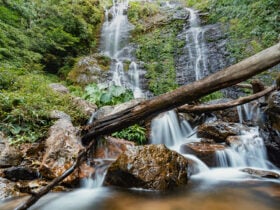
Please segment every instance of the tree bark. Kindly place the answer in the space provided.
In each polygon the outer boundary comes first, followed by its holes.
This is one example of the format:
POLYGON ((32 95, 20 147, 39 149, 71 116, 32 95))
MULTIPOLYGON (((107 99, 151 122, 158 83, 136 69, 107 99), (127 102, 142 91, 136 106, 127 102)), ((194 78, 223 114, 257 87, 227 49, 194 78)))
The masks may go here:
POLYGON ((270 93, 275 90, 276 90, 276 87, 275 86, 269 87, 262 91, 255 94, 244 97, 224 103, 217 104, 201 105, 184 105, 180 107, 177 108, 178 113, 179 112, 188 113, 197 113, 195 114, 210 112, 227 109, 233 107, 244 104, 257 99, 270 93))
POLYGON ((160 113, 164 112, 183 105, 188 102, 196 100, 203 96, 218 90, 234 85, 264 71, 280 63, 280 43, 277 44, 258 53, 238 63, 198 81, 188 85, 182 86, 175 90, 161 95, 152 99, 139 103, 139 104, 128 109, 95 121, 84 130, 85 134, 82 138, 82 142, 85 146, 91 141, 91 139, 97 136, 114 132, 139 122, 145 118, 155 116, 160 113))

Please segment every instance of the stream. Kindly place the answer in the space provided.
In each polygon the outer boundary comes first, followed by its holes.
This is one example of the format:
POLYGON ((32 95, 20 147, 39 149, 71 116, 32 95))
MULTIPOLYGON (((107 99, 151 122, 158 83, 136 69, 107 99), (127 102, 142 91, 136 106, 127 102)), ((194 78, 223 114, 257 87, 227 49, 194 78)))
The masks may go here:
MULTIPOLYGON (((112 160, 96 160, 98 164, 96 169, 95 178, 84 180, 81 188, 71 192, 59 193, 52 193, 45 196, 29 209, 36 210, 74 210, 78 209, 87 210, 188 210, 202 210, 206 209, 221 210, 257 210, 278 210, 280 206, 280 179, 272 179, 255 177, 241 171, 242 168, 249 167, 280 173, 280 170, 268 161, 265 147, 262 139, 259 135, 257 127, 250 127, 249 131, 245 131, 240 145, 233 145, 225 150, 216 152, 218 167, 210 168, 194 155, 188 154, 183 155, 194 161, 196 174, 192 175, 187 186, 168 192, 162 192, 140 189, 124 189, 116 187, 104 187, 102 184, 108 165, 112 160)), ((133 27, 128 21, 125 11, 128 7, 128 1, 113 1, 113 6, 110 11, 106 11, 106 19, 102 29, 100 51, 112 58, 111 70, 111 83, 117 85, 128 87, 133 90, 135 98, 144 97, 144 92, 141 88, 141 77, 145 72, 139 69, 132 47, 128 44, 129 34, 133 27), (130 64, 128 72, 124 72, 124 63, 128 60, 130 64), (109 12, 113 14, 112 20, 107 17, 109 12)), ((196 135, 196 128, 191 127, 188 121, 179 119, 175 111, 170 111, 160 115, 152 121, 151 130, 151 144, 164 144, 171 149, 181 153, 180 148, 182 144, 201 141, 196 135)), ((199 17, 196 11, 190 8, 185 9, 190 15, 190 26, 184 33, 188 44, 187 49, 189 60, 186 70, 190 68, 194 69, 194 78, 198 80, 209 74, 207 68, 208 64, 207 51, 203 36, 205 30, 200 27, 199 17)), ((259 111, 246 104, 237 108, 241 123, 244 119, 249 120, 259 111)), ((12 209, 21 202, 22 198, 0 204, 0 210, 12 209)), ((172 2, 166 2, 166 6, 173 8, 172 2)))

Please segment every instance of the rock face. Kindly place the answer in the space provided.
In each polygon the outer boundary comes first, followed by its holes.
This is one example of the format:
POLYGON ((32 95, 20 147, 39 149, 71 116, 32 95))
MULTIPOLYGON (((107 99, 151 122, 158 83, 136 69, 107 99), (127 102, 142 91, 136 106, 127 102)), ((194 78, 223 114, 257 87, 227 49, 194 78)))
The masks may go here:
POLYGON ((188 161, 181 155, 175 152, 168 149, 163 145, 147 145, 143 146, 132 147, 120 155, 118 159, 109 167, 104 183, 106 185, 110 185, 130 188, 135 187, 157 190, 167 190, 172 189, 176 187, 181 186, 186 184, 188 180, 188 161))
POLYGON ((280 167, 280 91, 277 91, 272 94, 268 100, 268 105, 266 110, 262 118, 263 118, 261 123, 262 125, 260 128, 260 133, 263 139, 264 139, 265 147, 266 145, 269 160, 277 166, 280 167))
POLYGON ((29 168, 25 167, 24 167, 18 166, 20 167, 12 167, 7 169, 3 171, 4 175, 4 178, 6 178, 13 181, 24 180, 33 180, 39 178, 39 174, 35 171, 29 168))
POLYGON ((197 136, 203 138, 207 138, 212 139, 216 142, 218 143, 225 142, 225 141, 228 136, 232 136, 241 135, 243 130, 248 130, 248 127, 245 126, 241 124, 235 123, 228 123, 220 121, 215 121, 217 122, 209 123, 205 123, 199 126, 197 130, 197 136))
MULTIPOLYGON (((74 127, 69 119, 65 113, 63 118, 58 120, 49 130, 49 137, 46 141, 45 146, 45 153, 39 170, 41 175, 46 178, 51 179, 55 178, 59 176, 73 164, 77 155, 79 151, 82 147, 79 140, 77 136, 77 132, 78 130, 74 127)), ((79 178, 78 169, 73 174, 66 178, 65 183, 70 183, 74 181, 79 178)))
POLYGON ((99 83, 105 82, 105 80, 107 76, 110 65, 111 60, 107 56, 100 54, 92 54, 94 55, 87 56, 80 59, 69 74, 68 79, 75 83, 82 85, 86 85, 92 83, 92 82, 99 83))
POLYGON ((188 154, 192 154, 196 156, 200 159, 207 165, 211 167, 217 166, 216 157, 216 156, 215 152, 219 150, 223 150, 227 147, 223 146, 225 145, 212 143, 192 142, 194 143, 189 143, 181 145, 180 150, 180 152, 188 154))

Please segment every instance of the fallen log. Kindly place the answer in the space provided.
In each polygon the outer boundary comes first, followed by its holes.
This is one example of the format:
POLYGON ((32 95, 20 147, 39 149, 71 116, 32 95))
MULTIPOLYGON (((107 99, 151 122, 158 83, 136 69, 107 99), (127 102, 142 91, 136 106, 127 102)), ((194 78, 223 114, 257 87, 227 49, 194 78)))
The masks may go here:
POLYGON ((262 91, 255 94, 239 98, 238 99, 223 103, 217 104, 197 105, 184 105, 180 107, 177 108, 178 113, 179 112, 186 113, 194 113, 198 114, 203 113, 210 112, 227 109, 233 107, 244 104, 257 99, 266 95, 270 93, 275 90, 276 90, 276 86, 272 86, 267 88, 262 91))
POLYGON ((85 128, 84 133, 86 133, 82 138, 82 144, 87 145, 94 137, 114 132, 139 122, 146 118, 155 116, 160 113, 164 112, 183 105, 188 102, 196 100, 203 96, 218 90, 234 85, 264 71, 277 64, 280 63, 280 43, 277 44, 254 55, 238 63, 198 81, 188 85, 182 86, 175 90, 161 95, 152 99, 142 102, 132 107, 114 114, 95 121, 90 125, 85 128))

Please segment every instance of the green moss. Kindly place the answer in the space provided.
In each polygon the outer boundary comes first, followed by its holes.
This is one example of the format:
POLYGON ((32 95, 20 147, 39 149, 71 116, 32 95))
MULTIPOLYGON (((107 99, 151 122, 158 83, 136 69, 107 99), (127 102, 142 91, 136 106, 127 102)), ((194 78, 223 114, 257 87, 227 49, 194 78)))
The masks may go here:
POLYGON ((176 80, 176 73, 174 57, 176 53, 180 47, 185 46, 176 37, 182 27, 183 21, 173 21, 167 26, 163 26, 150 31, 150 33, 140 34, 135 38, 139 46, 136 52, 137 58, 145 62, 145 66, 147 70, 146 76, 148 80, 148 86, 151 91, 156 95, 158 95, 172 90, 178 87, 176 80))

